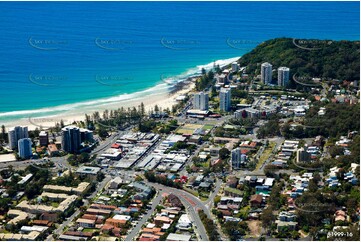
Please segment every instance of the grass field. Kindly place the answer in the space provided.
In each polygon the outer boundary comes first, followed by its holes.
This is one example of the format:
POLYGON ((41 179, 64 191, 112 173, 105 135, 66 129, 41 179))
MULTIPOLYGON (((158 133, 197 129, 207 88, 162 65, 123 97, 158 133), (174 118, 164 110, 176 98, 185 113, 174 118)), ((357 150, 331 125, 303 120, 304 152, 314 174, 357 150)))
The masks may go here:
POLYGON ((205 125, 204 125, 202 129, 205 130, 211 130, 214 126, 215 125, 207 124, 205 125))
POLYGON ((190 129, 186 129, 182 127, 183 128, 178 128, 176 131, 177 134, 188 135, 192 135, 194 132, 194 130, 190 129))
POLYGON ((207 132, 208 132, 215 126, 211 124, 200 125, 202 124, 185 124, 185 125, 178 127, 175 132, 178 134, 185 135, 193 135, 196 129, 202 129, 207 132))

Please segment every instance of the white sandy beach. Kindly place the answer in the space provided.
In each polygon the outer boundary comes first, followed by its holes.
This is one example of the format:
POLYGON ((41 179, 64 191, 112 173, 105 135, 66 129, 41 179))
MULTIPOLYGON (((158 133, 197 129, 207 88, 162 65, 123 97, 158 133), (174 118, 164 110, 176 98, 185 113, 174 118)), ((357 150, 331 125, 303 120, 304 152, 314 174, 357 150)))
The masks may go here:
POLYGON ((47 129, 51 127, 55 126, 55 123, 59 123, 62 119, 66 125, 74 122, 75 121, 84 121, 85 117, 85 114, 91 115, 93 112, 98 111, 102 113, 105 110, 114 110, 122 107, 126 108, 131 107, 138 107, 142 101, 145 106, 146 111, 151 110, 156 104, 163 109, 167 108, 171 109, 174 104, 177 104, 176 98, 181 95, 188 93, 195 88, 194 79, 189 85, 184 86, 184 88, 170 95, 169 93, 164 93, 157 95, 149 95, 132 100, 126 100, 115 103, 103 105, 99 106, 95 104, 93 108, 88 108, 75 111, 64 112, 63 114, 54 116, 43 116, 39 117, 33 116, 29 118, 17 120, 16 123, 12 121, 12 122, 3 123, 5 126, 7 128, 15 126, 28 126, 28 130, 35 130, 36 128, 40 128, 47 129))

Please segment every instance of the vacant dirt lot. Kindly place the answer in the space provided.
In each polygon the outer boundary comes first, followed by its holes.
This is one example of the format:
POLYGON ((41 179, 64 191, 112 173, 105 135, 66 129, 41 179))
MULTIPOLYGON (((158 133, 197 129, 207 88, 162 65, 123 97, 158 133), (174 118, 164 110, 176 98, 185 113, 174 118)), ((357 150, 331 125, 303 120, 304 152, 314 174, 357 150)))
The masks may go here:
POLYGON ((252 221, 247 221, 248 226, 250 230, 250 237, 259 237, 261 234, 261 221, 257 220, 250 220, 252 221))

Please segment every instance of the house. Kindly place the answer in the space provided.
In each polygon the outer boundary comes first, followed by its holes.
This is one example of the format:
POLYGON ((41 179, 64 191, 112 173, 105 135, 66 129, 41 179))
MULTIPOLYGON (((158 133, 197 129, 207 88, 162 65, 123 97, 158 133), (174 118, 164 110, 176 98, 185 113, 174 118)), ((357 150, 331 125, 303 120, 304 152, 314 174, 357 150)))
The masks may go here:
POLYGON ((91 204, 90 207, 90 208, 97 209, 111 210, 112 211, 116 209, 117 207, 113 205, 109 205, 99 204, 93 203, 95 204, 91 204))
POLYGON ((178 222, 177 226, 176 227, 181 230, 189 230, 189 228, 192 228, 192 223, 188 215, 186 214, 182 214, 179 219, 178 222))
POLYGON ((64 232, 64 235, 72 236, 83 237, 87 238, 91 239, 89 238, 93 237, 93 232, 88 232, 72 231, 68 231, 64 232))
POLYGON ((289 229, 290 230, 295 230, 298 223, 293 221, 288 222, 277 220, 275 222, 277 225, 277 230, 279 231, 283 228, 285 227, 289 229))
POLYGON ((156 216, 154 220, 154 223, 159 227, 163 226, 163 224, 170 224, 174 221, 173 220, 167 217, 163 216, 156 216))
POLYGON ((88 228, 94 228, 95 226, 95 220, 87 219, 80 218, 76 220, 76 223, 78 223, 79 227, 88 228))
POLYGON ((224 197, 221 197, 219 204, 218 202, 217 208, 223 210, 238 210, 240 207, 243 200, 243 198, 241 197, 228 197, 222 196, 224 197))
POLYGON ((285 227, 289 229, 290 230, 295 230, 298 223, 296 221, 297 216, 293 213, 285 211, 283 211, 278 215, 278 219, 274 222, 277 224, 277 229, 278 231, 285 227))
POLYGON ((204 181, 205 182, 201 182, 199 185, 199 189, 202 189, 208 191, 211 189, 212 184, 210 182, 204 181))
POLYGON ((57 222, 58 220, 58 215, 56 214, 45 212, 46 213, 42 213, 39 218, 41 220, 47 220, 51 222, 57 222))
POLYGON ((127 222, 127 220, 121 219, 108 218, 105 222, 105 224, 113 226, 119 228, 121 228, 125 226, 127 222))
POLYGON ((59 151, 56 145, 57 144, 49 144, 48 147, 48 154, 51 156, 55 156, 59 154, 59 151))
POLYGON ((191 239, 191 235, 187 235, 181 234, 170 233, 166 239, 168 241, 190 241, 191 239))
POLYGON ((181 207, 179 208, 183 207, 183 205, 179 198, 173 194, 169 194, 167 198, 168 202, 169 203, 170 203, 172 207, 181 207))
POLYGON ((340 221, 346 221, 347 219, 347 215, 345 211, 341 210, 337 210, 334 215, 335 219, 335 222, 340 221))
POLYGON ((109 186, 110 189, 118 189, 119 185, 123 184, 123 179, 119 177, 115 177, 114 179, 110 181, 109 186))
POLYGON ((133 199, 140 200, 145 200, 149 199, 153 191, 152 188, 146 185, 142 182, 134 182, 130 184, 127 186, 135 188, 138 192, 138 193, 133 196, 133 199))
POLYGON ((260 207, 262 205, 263 197, 261 195, 257 194, 253 195, 252 195, 250 199, 251 207, 260 207))
POLYGON ((194 181, 193 184, 193 186, 197 186, 203 181, 204 177, 203 175, 198 175, 194 181))
POLYGON ((110 215, 112 211, 111 210, 99 209, 88 208, 86 211, 87 214, 98 215, 108 216, 110 215))
POLYGON ((46 220, 33 220, 32 223, 33 225, 37 225, 51 227, 53 224, 53 222, 46 220))
POLYGON ((297 217, 294 213, 291 213, 286 211, 282 211, 282 213, 281 211, 278 217, 279 220, 282 221, 288 222, 289 221, 295 221, 297 217))
POLYGON ((229 177, 227 180, 227 186, 231 187, 232 188, 236 188, 238 184, 238 180, 237 177, 233 176, 234 177, 229 177))

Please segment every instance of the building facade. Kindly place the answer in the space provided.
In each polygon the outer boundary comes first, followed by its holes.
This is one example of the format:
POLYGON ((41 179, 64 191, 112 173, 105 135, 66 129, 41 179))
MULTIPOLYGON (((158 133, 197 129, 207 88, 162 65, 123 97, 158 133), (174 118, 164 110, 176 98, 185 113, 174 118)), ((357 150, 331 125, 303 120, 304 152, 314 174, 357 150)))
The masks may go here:
POLYGON ((8 133, 9 147, 10 149, 14 150, 18 148, 18 141, 21 139, 30 137, 28 135, 28 127, 22 126, 16 126, 16 127, 9 129, 8 133))
POLYGON ((203 110, 208 110, 209 95, 206 93, 201 92, 196 94, 195 93, 193 103, 194 109, 203 110))
POLYGON ((48 133, 45 131, 41 131, 39 134, 39 145, 42 146, 47 146, 49 142, 48 133))
POLYGON ((232 68, 232 72, 237 72, 239 69, 238 63, 237 62, 233 62, 231 66, 232 68))
POLYGON ((220 107, 219 105, 220 111, 224 111, 226 112, 230 111, 231 105, 231 90, 228 88, 221 88, 219 96, 220 100, 220 107))
POLYGON ((23 138, 18 141, 18 145, 19 155, 22 159, 27 159, 31 157, 32 155, 32 150, 31 145, 32 143, 30 138, 23 138))
POLYGON ((235 169, 240 169, 241 165, 241 152, 240 148, 236 148, 231 151, 231 156, 232 168, 235 169))
POLYGON ((278 86, 287 86, 289 82, 289 73, 290 69, 286 67, 279 67, 278 70, 278 86))
POLYGON ((272 65, 270 63, 266 62, 261 65, 261 82, 264 84, 270 84, 272 81, 272 65))
POLYGON ((297 150, 296 160, 298 162, 296 163, 301 162, 309 162, 311 159, 311 155, 308 153, 304 147, 303 147, 297 150))
POLYGON ((74 126, 67 126, 62 129, 62 149, 67 152, 70 153, 77 153, 80 147, 81 141, 81 137, 80 130, 78 127, 74 126))

